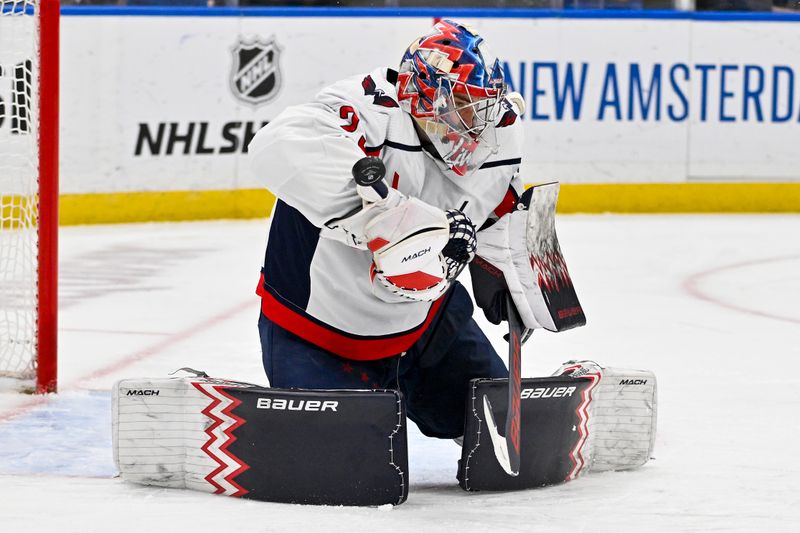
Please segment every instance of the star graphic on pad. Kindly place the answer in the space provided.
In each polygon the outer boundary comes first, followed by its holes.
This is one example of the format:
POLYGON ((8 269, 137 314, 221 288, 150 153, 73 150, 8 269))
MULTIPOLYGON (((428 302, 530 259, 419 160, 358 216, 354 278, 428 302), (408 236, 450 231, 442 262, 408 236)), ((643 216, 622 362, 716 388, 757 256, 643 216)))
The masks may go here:
POLYGON ((370 381, 370 379, 367 373, 366 372, 362 372, 361 375, 361 380, 366 383, 370 381))
POLYGON ((342 370, 346 373, 352 373, 353 369, 352 365, 348 363, 344 363, 342 366, 342 370))

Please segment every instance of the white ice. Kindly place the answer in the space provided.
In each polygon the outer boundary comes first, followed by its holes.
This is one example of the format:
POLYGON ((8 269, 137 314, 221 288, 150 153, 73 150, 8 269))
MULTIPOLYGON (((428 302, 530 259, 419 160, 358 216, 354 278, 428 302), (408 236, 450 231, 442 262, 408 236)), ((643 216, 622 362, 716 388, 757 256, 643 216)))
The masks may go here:
MULTIPOLYGON (((587 327, 559 334, 537 332, 523 351, 523 376, 548 375, 567 359, 593 359, 607 366, 652 369, 659 379, 659 421, 654 459, 640 470, 590 475, 560 486, 512 493, 464 493, 454 477, 460 449, 452 442, 424 438, 412 427, 410 438, 410 494, 407 503, 394 508, 353 508, 282 505, 133 485, 114 477, 110 437, 110 386, 121 377, 161 376, 187 365, 216 376, 265 384, 256 327, 259 305, 254 293, 266 232, 266 221, 72 227, 61 230, 60 394, 44 398, 0 393, 0 532, 282 531, 458 531, 598 531, 800 531, 800 464, 796 447, 800 441, 800 395, 797 388, 800 353, 800 216, 559 216, 558 234, 589 321, 587 327)), ((487 324, 478 310, 476 315, 503 354, 502 328, 487 324)))

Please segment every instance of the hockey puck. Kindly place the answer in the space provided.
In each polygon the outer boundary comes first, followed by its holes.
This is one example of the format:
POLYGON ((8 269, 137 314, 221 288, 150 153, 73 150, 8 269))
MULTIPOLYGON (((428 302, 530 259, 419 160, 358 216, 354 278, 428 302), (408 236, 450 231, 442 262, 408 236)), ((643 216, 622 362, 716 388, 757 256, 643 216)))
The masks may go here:
POLYGON ((384 178, 386 171, 385 166, 380 158, 367 156, 357 161, 352 168, 352 175, 357 184, 362 186, 369 187, 379 182, 384 178))

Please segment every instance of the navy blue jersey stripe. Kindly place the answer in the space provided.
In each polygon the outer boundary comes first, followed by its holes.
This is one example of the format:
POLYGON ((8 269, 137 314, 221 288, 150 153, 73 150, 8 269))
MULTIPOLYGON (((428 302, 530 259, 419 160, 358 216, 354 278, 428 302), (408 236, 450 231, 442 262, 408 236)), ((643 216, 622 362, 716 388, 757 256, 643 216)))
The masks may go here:
POLYGON ((413 152, 422 152, 422 146, 418 145, 407 145, 389 140, 385 140, 383 145, 392 148, 404 151, 413 152))
POLYGON ((495 167, 512 165, 521 164, 521 158, 516 158, 514 159, 492 161, 484 163, 480 168, 481 169, 493 168, 495 167))
POLYGON ((316 227, 298 211, 279 199, 274 211, 264 263, 264 275, 274 290, 294 305, 303 309, 307 307, 310 296, 310 266, 315 253, 319 238, 320 228, 316 227))

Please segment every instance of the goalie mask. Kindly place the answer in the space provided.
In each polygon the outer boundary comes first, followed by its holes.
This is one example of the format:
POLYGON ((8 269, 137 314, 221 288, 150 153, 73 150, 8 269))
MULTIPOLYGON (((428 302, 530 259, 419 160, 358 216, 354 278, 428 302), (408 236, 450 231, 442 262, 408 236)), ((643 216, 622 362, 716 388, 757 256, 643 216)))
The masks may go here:
POLYGON ((463 25, 443 19, 435 25, 430 33, 413 42, 406 52, 401 62, 397 85, 398 97, 402 108, 409 113, 428 137, 439 155, 448 167, 458 175, 465 176, 478 169, 483 162, 498 149, 495 127, 506 88, 501 64, 487 48, 482 38, 463 25))

